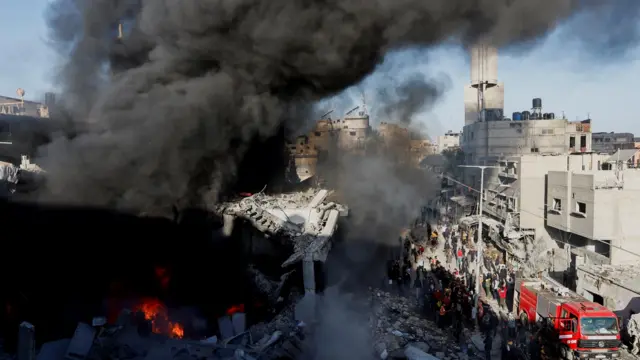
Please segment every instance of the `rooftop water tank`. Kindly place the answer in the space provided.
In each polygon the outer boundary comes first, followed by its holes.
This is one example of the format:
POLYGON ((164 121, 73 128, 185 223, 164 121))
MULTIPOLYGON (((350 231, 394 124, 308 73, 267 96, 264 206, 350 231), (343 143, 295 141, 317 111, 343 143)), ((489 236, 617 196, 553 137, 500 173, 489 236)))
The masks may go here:
POLYGON ((519 112, 513 112, 512 117, 514 121, 518 121, 522 120, 522 114, 519 112))
POLYGON ((542 102, 541 98, 534 98, 532 101, 532 108, 537 109, 541 109, 542 107, 542 102))
POLYGON ((528 111, 523 111, 522 113, 521 111, 522 119, 523 120, 529 120, 530 118, 530 112, 528 111))
POLYGON ((540 114, 535 112, 531 114, 531 119, 534 120, 539 120, 540 118, 540 114))
POLYGON ((555 114, 553 113, 548 113, 548 117, 549 115, 548 119, 555 119, 555 114))

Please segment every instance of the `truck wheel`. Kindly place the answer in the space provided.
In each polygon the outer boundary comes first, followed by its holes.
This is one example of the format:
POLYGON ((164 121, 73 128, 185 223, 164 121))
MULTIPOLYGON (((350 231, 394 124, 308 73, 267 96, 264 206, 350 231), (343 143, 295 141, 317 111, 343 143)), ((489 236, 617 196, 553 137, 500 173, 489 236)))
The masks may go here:
POLYGON ((573 352, 571 349, 565 346, 563 346, 561 350, 563 358, 567 360, 572 360, 574 359, 573 352))

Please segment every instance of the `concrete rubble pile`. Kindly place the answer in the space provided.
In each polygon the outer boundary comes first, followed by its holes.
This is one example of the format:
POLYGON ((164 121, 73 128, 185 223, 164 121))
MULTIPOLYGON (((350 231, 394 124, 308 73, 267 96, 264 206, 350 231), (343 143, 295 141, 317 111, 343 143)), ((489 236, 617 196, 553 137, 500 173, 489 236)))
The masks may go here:
POLYGON ((444 360, 469 359, 469 354, 462 354, 460 346, 448 336, 445 330, 437 327, 432 321, 419 317, 417 300, 391 294, 383 290, 371 289, 371 302, 373 309, 370 319, 370 326, 375 345, 375 352, 382 359, 433 360, 437 359, 444 360))
POLYGON ((327 190, 310 189, 309 191, 289 194, 267 195, 261 192, 244 198, 238 201, 218 204, 213 210, 225 219, 225 226, 236 218, 244 219, 251 223, 256 229, 268 236, 282 236, 292 241, 294 251, 290 258, 281 265, 285 267, 300 261, 306 256, 310 256, 316 261, 325 261, 331 246, 330 239, 337 226, 338 217, 347 215, 348 211, 345 206, 332 202, 324 202, 331 193, 327 190))
POLYGON ((229 328, 224 328, 220 331, 230 336, 220 341, 217 336, 201 340, 176 339, 151 332, 150 324, 140 321, 139 316, 127 310, 123 311, 116 325, 79 323, 73 338, 44 343, 36 357, 33 342, 24 344, 24 352, 33 356, 17 356, 23 360, 102 360, 106 359, 135 360, 191 359, 210 360, 264 360, 289 358, 294 359, 300 356, 302 349, 303 324, 297 324, 293 319, 293 309, 287 308, 268 324, 262 323, 255 325, 248 330, 238 329, 235 323, 229 328))

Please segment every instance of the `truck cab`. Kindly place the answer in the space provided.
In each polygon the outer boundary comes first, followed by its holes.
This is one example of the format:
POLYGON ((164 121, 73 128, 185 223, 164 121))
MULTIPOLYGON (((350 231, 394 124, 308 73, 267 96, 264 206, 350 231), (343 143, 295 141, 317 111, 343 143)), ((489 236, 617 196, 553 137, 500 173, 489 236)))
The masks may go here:
POLYGON ((517 282, 515 298, 521 321, 526 324, 537 324, 540 328, 540 332, 548 345, 553 345, 559 356, 565 359, 614 359, 619 357, 619 347, 621 343, 619 327, 619 320, 611 310, 599 304, 589 301, 575 293, 550 280, 540 279, 522 279, 517 282))
POLYGON ((562 345, 560 350, 563 356, 568 359, 614 359, 619 357, 620 336, 618 319, 612 311, 598 304, 587 302, 569 302, 562 304, 560 317, 556 319, 554 328, 562 345))

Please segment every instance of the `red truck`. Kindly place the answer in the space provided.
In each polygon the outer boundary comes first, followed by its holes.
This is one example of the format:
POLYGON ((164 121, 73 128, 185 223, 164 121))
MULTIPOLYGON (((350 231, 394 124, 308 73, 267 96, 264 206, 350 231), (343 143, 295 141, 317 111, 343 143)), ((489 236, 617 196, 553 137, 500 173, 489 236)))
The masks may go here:
POLYGON ((615 313, 603 306, 588 300, 565 287, 547 276, 540 279, 518 279, 515 284, 514 307, 518 312, 519 318, 523 325, 538 324, 541 328, 540 334, 544 337, 545 344, 551 345, 558 355, 565 359, 615 359, 620 357, 619 349, 621 342, 619 320, 615 313))

